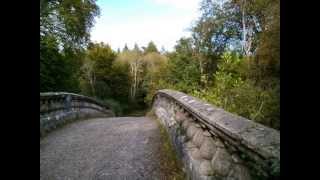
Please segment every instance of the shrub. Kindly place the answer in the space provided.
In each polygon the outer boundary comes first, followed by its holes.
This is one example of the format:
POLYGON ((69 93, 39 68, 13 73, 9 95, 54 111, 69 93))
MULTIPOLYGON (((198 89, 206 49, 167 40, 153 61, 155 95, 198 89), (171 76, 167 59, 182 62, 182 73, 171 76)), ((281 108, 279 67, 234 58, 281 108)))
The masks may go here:
POLYGON ((261 87, 262 82, 256 84, 254 80, 248 78, 247 74, 243 73, 245 68, 247 68, 246 63, 248 63, 248 59, 242 59, 229 53, 225 53, 222 57, 220 64, 218 64, 218 70, 214 75, 215 78, 214 85, 203 90, 193 90, 191 94, 226 110, 227 111, 237 114, 265 125, 280 130, 280 84, 278 78, 273 78, 263 79, 268 83, 264 83, 261 87))
POLYGON ((119 116, 123 114, 123 108, 122 108, 120 103, 117 101, 113 99, 107 99, 103 100, 104 103, 110 106, 111 110, 117 115, 115 116, 119 116))

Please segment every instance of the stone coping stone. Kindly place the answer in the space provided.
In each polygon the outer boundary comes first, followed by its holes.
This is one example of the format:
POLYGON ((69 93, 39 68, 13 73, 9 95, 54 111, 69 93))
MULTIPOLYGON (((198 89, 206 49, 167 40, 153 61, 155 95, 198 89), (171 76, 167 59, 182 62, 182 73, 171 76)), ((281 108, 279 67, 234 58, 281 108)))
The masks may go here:
POLYGON ((86 96, 78 94, 65 92, 41 92, 40 95, 40 102, 41 100, 50 99, 59 98, 59 97, 63 98, 67 96, 71 96, 73 101, 78 99, 90 102, 91 103, 98 105, 107 109, 111 109, 110 106, 104 103, 99 100, 86 96))

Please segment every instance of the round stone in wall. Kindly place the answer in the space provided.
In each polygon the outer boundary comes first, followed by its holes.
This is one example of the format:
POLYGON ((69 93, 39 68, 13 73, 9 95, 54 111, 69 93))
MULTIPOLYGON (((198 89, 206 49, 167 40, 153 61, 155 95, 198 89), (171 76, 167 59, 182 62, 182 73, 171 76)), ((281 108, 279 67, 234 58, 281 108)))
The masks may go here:
POLYGON ((201 159, 200 150, 197 148, 193 148, 189 151, 191 151, 191 154, 192 158, 199 160, 201 159))
POLYGON ((183 113, 179 111, 178 111, 175 116, 175 120, 178 122, 181 122, 185 120, 185 116, 184 113, 183 113))
POLYGON ((188 138, 190 138, 191 139, 195 134, 198 130, 197 126, 196 128, 193 122, 192 124, 190 124, 187 130, 187 134, 188 138))
POLYGON ((225 147, 222 141, 218 138, 216 138, 215 141, 215 145, 218 147, 224 148, 225 147))
POLYGON ((232 159, 229 153, 223 148, 219 148, 213 157, 213 158, 211 162, 212 167, 214 174, 216 174, 222 176, 227 176, 229 172, 231 166, 232 160, 232 159))
POLYGON ((237 164, 237 165, 234 166, 230 172, 227 178, 227 179, 238 180, 250 180, 252 179, 249 172, 247 168, 242 165, 237 164))
POLYGON ((204 139, 203 132, 199 127, 198 129, 193 137, 193 141, 195 145, 196 145, 199 149, 204 139))
POLYGON ((185 131, 188 127, 190 123, 190 120, 184 120, 182 124, 183 129, 185 129, 185 131))
POLYGON ((200 165, 199 171, 201 175, 209 176, 213 175, 212 167, 211 166, 211 162, 208 160, 203 160, 200 165))
POLYGON ((192 149, 196 148, 196 145, 192 143, 194 142, 190 141, 186 143, 185 142, 185 146, 186 148, 191 150, 192 149))
POLYGON ((200 153, 202 158, 210 160, 214 157, 213 156, 216 152, 217 148, 214 143, 213 139, 210 137, 205 137, 203 142, 200 148, 200 153))

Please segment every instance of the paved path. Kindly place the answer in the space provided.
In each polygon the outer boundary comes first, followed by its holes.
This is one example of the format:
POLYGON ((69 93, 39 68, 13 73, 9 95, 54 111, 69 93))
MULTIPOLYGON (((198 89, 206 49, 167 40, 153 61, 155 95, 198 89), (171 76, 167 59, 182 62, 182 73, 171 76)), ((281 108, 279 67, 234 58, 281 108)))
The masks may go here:
POLYGON ((160 158, 161 140, 157 123, 153 120, 146 117, 121 117, 117 118, 103 118, 87 120, 72 123, 52 132, 46 137, 40 140, 40 179, 47 180, 90 180, 94 179, 98 180, 107 179, 163 179, 164 175, 160 168, 161 164, 160 158))

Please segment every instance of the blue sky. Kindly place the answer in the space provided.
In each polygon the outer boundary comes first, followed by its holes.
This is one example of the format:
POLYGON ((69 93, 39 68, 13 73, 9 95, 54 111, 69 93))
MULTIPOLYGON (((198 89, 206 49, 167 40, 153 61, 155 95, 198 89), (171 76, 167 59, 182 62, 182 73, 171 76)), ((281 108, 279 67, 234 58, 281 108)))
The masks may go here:
POLYGON ((140 46, 146 46, 149 41, 154 41, 159 50, 162 46, 167 50, 172 50, 177 40, 184 36, 189 36, 190 32, 188 29, 193 21, 198 17, 199 0, 98 0, 97 3, 99 5, 101 13, 100 16, 95 19, 95 25, 91 31, 91 40, 97 42, 104 42, 110 44, 115 51, 118 48, 122 49, 126 42, 129 48, 133 48, 135 42, 140 46))

